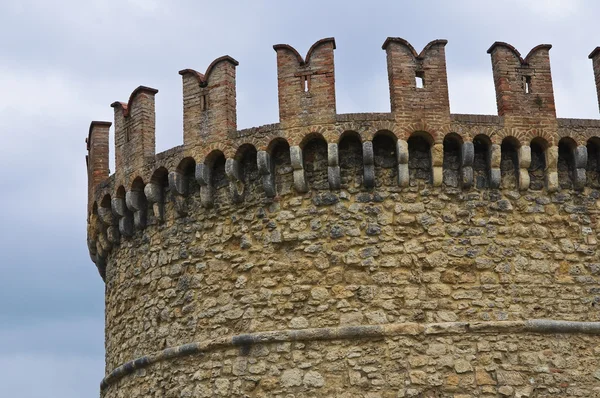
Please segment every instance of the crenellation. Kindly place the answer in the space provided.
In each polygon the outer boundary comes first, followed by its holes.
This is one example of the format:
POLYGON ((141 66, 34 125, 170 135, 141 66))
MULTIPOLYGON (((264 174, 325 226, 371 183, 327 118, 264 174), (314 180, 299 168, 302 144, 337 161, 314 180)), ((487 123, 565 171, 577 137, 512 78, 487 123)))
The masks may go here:
POLYGON ((94 121, 90 124, 88 136, 86 140, 86 148, 88 152, 86 156, 86 163, 88 174, 88 212, 90 212, 93 201, 93 193, 98 185, 109 177, 110 173, 109 166, 109 130, 112 124, 111 122, 99 121, 94 121))
POLYGON ((127 103, 115 102, 111 104, 114 109, 115 143, 115 163, 117 178, 123 181, 136 172, 154 161, 155 153, 155 96, 158 90, 140 85, 132 93, 127 103))
POLYGON ((304 60, 293 47, 286 44, 280 44, 273 46, 277 54, 278 95, 279 99, 279 117, 282 128, 288 128, 323 123, 335 122, 336 111, 334 65, 334 57, 335 41, 332 37, 317 41, 309 50, 304 60))
POLYGON ((524 59, 514 47, 506 43, 496 41, 487 51, 491 55, 498 110, 499 116, 516 117, 550 117, 555 118, 555 107, 550 66, 549 51, 553 46, 546 44, 535 46, 524 59))
MULTIPOLYGON (((304 59, 290 45, 276 45, 281 122, 237 131, 235 122, 235 70, 238 62, 227 56, 215 60, 204 75, 183 69, 184 144, 154 155, 154 89, 139 87, 126 104, 115 103, 116 171, 108 172, 108 135, 111 122, 92 122, 88 136, 88 250, 106 285, 106 376, 101 385, 101 397, 140 396, 337 396, 597 396, 594 350, 600 335, 600 267, 598 201, 600 194, 600 120, 555 118, 548 44, 535 47, 524 60, 510 44, 496 43, 490 47, 499 115, 450 114, 445 59, 446 40, 431 41, 419 55, 404 39, 388 38, 385 43, 390 83, 391 113, 336 114, 332 38, 316 42, 304 59)), ((590 55, 597 73, 597 51, 590 55)))
POLYGON ((182 76, 183 86, 183 144, 191 147, 217 141, 227 140, 237 129, 236 102, 236 67, 240 64, 230 56, 223 56, 211 62, 204 75, 191 69, 185 69, 178 72, 182 76))
POLYGON ((450 122, 450 113, 445 54, 446 40, 435 40, 426 45, 419 55, 411 44, 402 38, 388 37, 382 47, 386 51, 391 105, 391 112, 398 123, 414 123, 424 118, 434 131, 438 131, 450 122), (417 81, 421 83, 417 87, 417 81))

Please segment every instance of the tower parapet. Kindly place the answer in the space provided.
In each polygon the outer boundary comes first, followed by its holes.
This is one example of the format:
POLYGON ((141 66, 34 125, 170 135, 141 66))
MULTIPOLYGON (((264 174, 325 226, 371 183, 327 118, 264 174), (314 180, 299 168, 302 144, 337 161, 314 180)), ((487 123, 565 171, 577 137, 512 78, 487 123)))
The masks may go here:
POLYGON ((424 120, 438 129, 448 124, 450 119, 450 112, 445 53, 446 40, 435 40, 427 44, 421 53, 417 53, 413 46, 402 38, 392 37, 386 39, 382 47, 387 52, 387 63, 392 113, 400 123, 412 123, 424 120))
POLYGON ((487 50, 492 59, 492 65, 498 110, 499 116, 522 116, 555 117, 555 105, 550 66, 549 51, 553 46, 547 44, 542 44, 533 48, 526 57, 522 58, 519 52, 512 46, 503 42, 496 42, 487 50))
MULTIPOLYGON (((108 179, 110 173, 109 168, 109 130, 112 124, 111 122, 99 121, 92 121, 89 128, 89 132, 86 141, 86 147, 88 154, 86 157, 86 164, 88 172, 88 205, 93 202, 92 196, 95 189, 98 184, 108 179)), ((87 212, 91 211, 90 207, 87 212)))
MULTIPOLYGON (((127 104, 114 102, 116 171, 108 174, 108 122, 92 122, 88 135, 88 250, 106 284, 106 376, 101 385, 102 397, 191 396, 506 396, 596 396, 598 391, 592 347, 600 345, 600 294, 598 202, 600 195, 600 120, 556 118, 547 45, 536 46, 524 60, 510 44, 496 43, 490 48, 499 115, 450 114, 444 40, 431 41, 420 54, 402 38, 385 40, 390 88, 391 113, 336 114, 332 38, 315 42, 304 59, 289 45, 276 45, 278 72, 280 123, 237 131, 235 74, 238 62, 228 56, 218 58, 203 73, 182 69, 184 108, 183 145, 155 155, 154 89, 141 86, 133 92, 127 104)), ((591 55, 597 83, 600 56, 597 48, 591 55)))
POLYGON ((140 170, 148 164, 154 162, 155 150, 155 101, 154 97, 158 90, 141 85, 132 92, 127 103, 117 101, 111 104, 114 109, 116 176, 120 180, 140 170))
POLYGON ((179 72, 183 81, 183 97, 184 105, 183 117, 184 145, 192 146, 205 144, 209 142, 228 139, 229 135, 237 130, 235 70, 239 63, 234 59, 228 56, 223 56, 210 63, 204 75, 191 69, 184 69, 179 72))
POLYGON ((272 46, 277 54, 278 93, 279 100, 279 114, 281 126, 287 128, 323 123, 331 123, 335 120, 336 110, 334 64, 334 57, 335 41, 332 37, 317 41, 309 50, 305 58, 300 55, 297 50, 286 44, 280 44, 272 46))

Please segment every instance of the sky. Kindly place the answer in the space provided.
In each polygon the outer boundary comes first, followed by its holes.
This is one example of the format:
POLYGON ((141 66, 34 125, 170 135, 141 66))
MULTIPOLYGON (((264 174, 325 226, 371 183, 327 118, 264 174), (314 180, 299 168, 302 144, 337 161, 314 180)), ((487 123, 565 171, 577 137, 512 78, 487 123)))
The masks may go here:
POLYGON ((512 44, 525 56, 536 44, 552 43, 550 55, 558 117, 599 118, 598 105, 589 53, 600 44, 600 30, 597 26, 600 3, 594 0, 414 1, 273 1, 85 0, 0 0, 0 180, 4 186, 0 201, 0 397, 99 397, 99 383, 104 374, 104 285, 88 255, 86 243, 87 176, 85 162, 85 141, 91 119, 113 121, 112 101, 127 101, 132 90, 141 84, 156 88, 157 153, 182 143, 181 69, 190 68, 203 72, 213 59, 226 54, 237 59, 237 112, 239 129, 278 122, 275 43, 288 43, 304 55, 316 40, 333 36, 336 40, 335 61, 337 113, 390 111, 385 52, 380 48, 387 36, 404 37, 419 51, 432 39, 448 39, 446 50, 451 110, 455 113, 497 114, 488 47, 497 40, 512 44))

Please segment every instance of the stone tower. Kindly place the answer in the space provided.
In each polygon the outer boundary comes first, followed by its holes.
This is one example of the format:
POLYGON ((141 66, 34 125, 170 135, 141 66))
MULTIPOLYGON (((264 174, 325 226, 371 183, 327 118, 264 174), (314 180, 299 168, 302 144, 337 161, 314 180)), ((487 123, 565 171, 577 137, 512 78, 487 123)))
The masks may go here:
MULTIPOLYGON (((280 123, 238 131, 236 123, 236 61, 228 55, 215 60, 203 74, 190 69, 180 71, 183 81, 183 145, 155 155, 155 89, 141 86, 134 90, 127 103, 113 102, 116 170, 111 176, 108 169, 110 122, 92 122, 87 140, 89 185, 88 238, 89 253, 106 285, 106 374, 101 384, 101 397, 369 397, 600 397, 600 252, 596 244, 600 231, 600 120, 556 119, 548 44, 535 47, 524 59, 513 46, 497 41, 490 49, 499 115, 450 114, 444 40, 434 40, 419 53, 403 38, 385 39, 391 103, 391 113, 337 114, 335 97, 334 38, 316 41, 304 58, 290 45, 276 45, 280 123)), ((600 96, 600 52, 597 47, 590 55, 600 96)))

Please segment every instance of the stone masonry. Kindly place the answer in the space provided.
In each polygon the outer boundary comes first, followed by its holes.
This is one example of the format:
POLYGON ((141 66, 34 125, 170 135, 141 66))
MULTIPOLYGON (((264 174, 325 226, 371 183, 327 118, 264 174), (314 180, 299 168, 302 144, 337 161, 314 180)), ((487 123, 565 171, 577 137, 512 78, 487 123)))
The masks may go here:
MULTIPOLYGON (((419 53, 403 38, 385 39, 391 103, 391 113, 337 114, 335 105, 334 38, 316 41, 304 58, 290 45, 274 45, 277 57, 280 122, 238 131, 236 121, 236 60, 226 55, 214 61, 203 74, 190 69, 180 71, 183 82, 183 145, 155 155, 155 89, 139 86, 126 103, 114 102, 116 171, 111 176, 108 169, 110 122, 92 122, 87 140, 88 196, 88 248, 106 286, 106 374, 100 385, 102 398, 149 397, 345 397, 383 398, 400 397, 600 397, 600 191, 600 120, 556 119, 548 45, 535 46, 524 59, 513 46, 496 41, 490 48, 499 115, 450 114, 444 40, 434 40, 419 53)), ((590 54, 600 101, 600 46, 590 54)))

